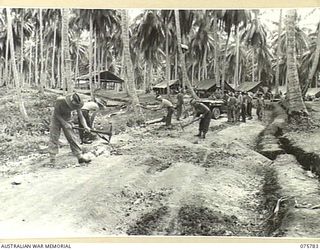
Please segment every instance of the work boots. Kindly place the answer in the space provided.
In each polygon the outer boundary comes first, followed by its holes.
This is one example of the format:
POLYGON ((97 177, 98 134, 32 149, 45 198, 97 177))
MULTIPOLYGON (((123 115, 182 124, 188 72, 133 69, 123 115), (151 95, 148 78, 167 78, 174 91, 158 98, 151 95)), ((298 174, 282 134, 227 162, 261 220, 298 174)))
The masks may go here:
POLYGON ((201 137, 201 131, 198 131, 200 132, 196 135, 194 136, 201 137))

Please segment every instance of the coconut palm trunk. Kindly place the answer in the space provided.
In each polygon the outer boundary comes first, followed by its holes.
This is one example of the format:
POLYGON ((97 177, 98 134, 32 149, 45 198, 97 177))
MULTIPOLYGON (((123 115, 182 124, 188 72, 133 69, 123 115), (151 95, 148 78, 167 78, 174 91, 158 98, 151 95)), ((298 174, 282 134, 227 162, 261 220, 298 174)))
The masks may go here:
POLYGON ((149 62, 147 59, 147 70, 146 75, 147 73, 146 77, 147 75, 146 84, 146 90, 145 88, 146 93, 149 93, 151 90, 151 84, 152 86, 151 80, 152 76, 151 78, 153 71, 153 69, 151 59, 149 62))
MULTIPOLYGON (((61 83, 64 95, 66 94, 67 86, 66 78, 65 73, 65 56, 64 52, 65 46, 63 46, 63 42, 62 40, 64 39, 63 37, 64 31, 64 27, 65 27, 62 23, 61 30, 61 42, 62 42, 61 47, 61 66, 60 70, 61 78, 61 83)), ((64 10, 60 11, 63 12, 63 11, 64 10)))
POLYGON ((175 55, 175 65, 174 78, 177 79, 178 79, 178 52, 176 52, 175 55))
POLYGON ((252 51, 252 73, 251 71, 252 77, 252 82, 256 81, 255 80, 255 49, 253 46, 252 51))
POLYGON ((221 85, 222 93, 224 93, 224 87, 225 77, 226 71, 227 57, 228 47, 230 35, 229 33, 226 41, 226 43, 225 48, 223 61, 222 72, 222 78, 221 85))
POLYGON ((22 16, 21 19, 21 32, 20 37, 21 41, 20 54, 20 78, 22 82, 21 81, 22 86, 24 85, 23 76, 23 68, 24 52, 24 31, 23 33, 24 29, 24 9, 22 9, 21 12, 22 12, 21 15, 22 16))
POLYGON ((202 78, 205 79, 207 78, 207 48, 205 45, 204 51, 203 60, 202 64, 203 62, 203 67, 202 76, 203 74, 202 78))
POLYGON ((42 13, 42 9, 39 9, 40 15, 39 14, 40 32, 40 83, 39 87, 40 89, 40 93, 43 94, 44 92, 44 78, 45 80, 44 65, 43 48, 43 22, 42 13))
POLYGON ((31 44, 29 54, 29 76, 28 83, 29 87, 31 87, 32 73, 32 55, 33 49, 31 44))
POLYGON ((167 96, 170 97, 170 69, 171 65, 170 65, 169 48, 169 32, 168 21, 166 18, 166 23, 165 27, 166 31, 166 43, 165 47, 166 51, 166 74, 167 90, 167 96))
POLYGON ((62 88, 63 87, 61 75, 61 67, 62 69, 61 62, 61 53, 58 53, 57 56, 57 62, 58 60, 57 67, 57 78, 58 82, 57 84, 58 88, 62 88))
POLYGON ((301 111, 307 114, 306 106, 303 100, 300 86, 298 73, 297 66, 296 52, 295 33, 296 18, 297 14, 295 9, 291 9, 287 11, 286 26, 287 48, 287 71, 288 85, 287 89, 288 89, 287 95, 288 99, 288 112, 290 117, 297 114, 301 111))
POLYGON ((220 45, 218 35, 218 21, 216 12, 215 12, 213 21, 213 25, 214 43, 214 79, 216 83, 216 86, 221 87, 220 84, 219 64, 219 57, 220 45))
POLYGON ((282 9, 280 9, 279 25, 278 30, 278 38, 277 51, 276 55, 277 54, 276 74, 275 85, 275 95, 277 95, 279 94, 280 78, 280 61, 281 43, 281 39, 280 39, 282 31, 282 9))
POLYGON ((235 73, 234 84, 237 88, 239 85, 239 53, 240 45, 240 41, 239 28, 240 30, 239 24, 236 28, 236 62, 235 73))
POLYGON ((57 18, 54 22, 54 36, 53 41, 52 56, 51 73, 51 87, 55 86, 55 59, 56 43, 56 39, 57 31, 56 33, 57 27, 57 18))
POLYGON ((12 23, 10 9, 6 7, 7 21, 7 32, 9 39, 12 68, 14 76, 15 85, 16 85, 17 96, 20 112, 24 120, 28 120, 28 116, 25 108, 21 91, 21 85, 19 77, 19 75, 16 63, 15 55, 15 51, 13 38, 12 23))
POLYGON ((198 97, 194 91, 192 87, 188 78, 187 71, 186 67, 185 56, 182 51, 181 42, 181 28, 180 23, 179 10, 175 9, 174 11, 175 15, 176 26, 177 38, 178 50, 181 62, 182 77, 182 81, 183 91, 185 91, 185 85, 186 85, 192 96, 194 98, 198 99, 198 97))
POLYGON ((312 80, 314 77, 319 63, 320 53, 320 29, 319 27, 318 31, 316 43, 316 47, 315 54, 313 59, 311 68, 308 75, 307 84, 304 86, 303 91, 303 96, 305 96, 309 87, 311 84, 312 80))
POLYGON ((64 69, 62 70, 65 80, 68 93, 72 93, 73 91, 73 86, 71 78, 71 62, 69 48, 68 28, 69 22, 68 18, 69 12, 69 10, 67 9, 63 9, 62 16, 62 25, 63 29, 62 38, 62 45, 64 57, 64 61, 65 61, 64 65, 64 69))
POLYGON ((92 67, 93 61, 92 63, 93 57, 93 45, 92 47, 93 39, 93 20, 92 13, 91 11, 90 17, 90 21, 89 38, 90 36, 89 45, 89 83, 91 98, 92 102, 94 99, 94 95, 93 80, 92 67))
POLYGON ((4 79, 5 79, 4 82, 5 82, 7 89, 9 86, 9 70, 8 72, 9 64, 9 38, 7 34, 6 45, 5 60, 5 64, 4 79))
POLYGON ((144 76, 143 80, 142 89, 144 91, 146 91, 146 87, 147 83, 146 84, 147 80, 147 63, 145 60, 144 67, 144 76))
POLYGON ((35 68, 34 66, 35 72, 35 84, 36 88, 40 88, 39 83, 39 73, 38 56, 38 32, 36 29, 35 36, 35 68))
POLYGON ((95 28, 94 33, 94 54, 93 58, 94 58, 93 64, 94 78, 94 85, 96 88, 97 84, 97 79, 96 77, 98 73, 97 64, 97 32, 95 28))
POLYGON ((121 25, 122 31, 123 49, 125 64, 127 79, 128 93, 131 98, 132 103, 132 107, 137 119, 139 119, 143 118, 143 115, 140 107, 139 100, 136 90, 135 86, 134 77, 133 65, 131 60, 129 44, 129 30, 128 17, 127 10, 121 10, 121 25))
POLYGON ((77 46, 76 59, 76 63, 74 73, 74 82, 76 83, 78 75, 79 75, 79 62, 80 46, 80 40, 78 37, 77 42, 77 46))

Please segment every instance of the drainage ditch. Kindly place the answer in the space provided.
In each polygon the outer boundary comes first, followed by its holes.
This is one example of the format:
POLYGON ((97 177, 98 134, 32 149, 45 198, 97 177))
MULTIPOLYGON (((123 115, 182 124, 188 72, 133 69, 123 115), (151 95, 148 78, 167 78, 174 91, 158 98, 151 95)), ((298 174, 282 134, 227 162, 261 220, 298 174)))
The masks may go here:
MULTIPOLYGON (((285 111, 280 105, 274 104, 272 107, 272 113, 270 117, 270 123, 262 133, 258 136, 255 150, 273 161, 280 155, 285 154, 290 154, 294 156, 303 169, 307 171, 310 170, 320 176, 320 158, 317 154, 304 151, 303 149, 296 146, 287 138, 283 134, 283 130, 287 119, 285 111)), ((269 236, 280 237, 285 234, 280 230, 283 220, 288 213, 290 208, 290 201, 279 202, 282 196, 281 192, 281 188, 279 184, 277 171, 271 166, 264 169, 264 181, 262 189, 262 196, 263 201, 259 208, 260 211, 269 211, 262 229, 261 230, 266 234, 263 236, 269 236), (280 209, 275 214, 275 209, 278 202, 281 205, 276 209, 280 209)))

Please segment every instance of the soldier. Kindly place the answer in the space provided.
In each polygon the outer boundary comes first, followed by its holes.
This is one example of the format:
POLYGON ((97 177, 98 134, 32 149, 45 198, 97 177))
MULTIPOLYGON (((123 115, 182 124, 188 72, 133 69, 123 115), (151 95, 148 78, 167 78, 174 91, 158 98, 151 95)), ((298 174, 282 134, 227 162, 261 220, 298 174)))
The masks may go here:
POLYGON ((236 112, 237 98, 233 95, 235 94, 231 92, 231 94, 229 100, 229 101, 230 115, 231 122, 235 122, 237 121, 236 118, 236 112))
POLYGON ((248 93, 244 92, 243 93, 242 97, 243 96, 241 104, 240 102, 241 108, 241 112, 240 110, 242 120, 240 121, 245 122, 246 122, 246 116, 247 100, 247 94, 248 93))
POLYGON ((251 120, 252 118, 252 103, 253 97, 252 99, 252 94, 250 91, 247 95, 247 111, 248 119, 251 120))
POLYGON ((227 122, 231 122, 231 112, 230 101, 231 93, 229 92, 225 92, 224 97, 225 98, 223 98, 227 106, 227 122))
POLYGON ((258 93, 257 96, 258 96, 257 103, 257 108, 256 113, 258 117, 258 120, 262 121, 262 119, 264 111, 265 104, 264 100, 263 95, 262 93, 258 93))
POLYGON ((235 115, 236 117, 235 122, 236 122, 240 121, 240 117, 241 105, 243 98, 242 94, 240 93, 242 92, 237 92, 236 95, 236 106, 235 110, 236 114, 235 115))
MULTIPOLYGON (((99 106, 96 102, 90 101, 87 102, 86 101, 81 109, 83 117, 84 117, 89 128, 92 128, 93 124, 93 114, 90 115, 90 113, 95 112, 99 110, 99 106)), ((82 144, 88 144, 92 143, 92 135, 86 131, 82 129, 79 129, 79 135, 81 143, 82 144)), ((81 122, 80 118, 82 117, 78 116, 79 128, 84 128, 81 122)))
POLYGON ((77 93, 72 94, 68 94, 67 96, 62 96, 58 97, 55 104, 53 113, 51 118, 50 129, 49 154, 50 152, 50 165, 54 166, 56 162, 56 156, 59 150, 59 140, 61 129, 64 133, 64 134, 70 145, 71 150, 73 154, 77 157, 79 163, 89 163, 91 160, 84 157, 80 148, 76 140, 75 135, 72 128, 71 119, 71 112, 77 110, 80 122, 84 126, 85 131, 90 132, 90 129, 87 124, 84 117, 83 117, 81 109, 83 105, 83 101, 77 93))
POLYGON ((177 111, 177 120, 179 121, 182 114, 182 111, 184 103, 184 99, 183 99, 184 97, 182 91, 180 90, 177 96, 177 103, 176 107, 177 111))
POLYGON ((190 102, 190 103, 194 109, 194 120, 198 114, 200 114, 199 133, 195 136, 202 137, 204 140, 206 135, 206 134, 208 131, 211 119, 212 113, 211 115, 211 110, 204 104, 192 99, 190 102))
POLYGON ((156 95, 156 100, 161 102, 160 106, 157 108, 153 109, 154 111, 162 109, 167 109, 167 115, 165 119, 166 124, 166 128, 167 127, 171 126, 172 115, 174 111, 174 107, 171 101, 168 100, 164 98, 161 97, 163 96, 158 95, 157 97, 156 95))

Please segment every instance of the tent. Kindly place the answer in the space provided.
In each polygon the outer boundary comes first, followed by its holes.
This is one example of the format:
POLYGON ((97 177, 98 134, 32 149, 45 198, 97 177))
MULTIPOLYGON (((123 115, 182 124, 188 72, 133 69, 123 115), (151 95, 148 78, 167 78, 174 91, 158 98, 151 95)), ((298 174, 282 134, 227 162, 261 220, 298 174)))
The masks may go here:
POLYGON ((216 85, 213 79, 206 79, 204 80, 198 81, 195 88, 197 93, 200 97, 207 97, 213 94, 213 93, 216 89, 216 85))
POLYGON ((263 88, 261 87, 262 83, 261 81, 259 82, 251 82, 247 81, 249 82, 244 82, 240 84, 236 89, 235 87, 236 91, 246 92, 250 92, 255 93, 259 91, 260 89, 263 93, 263 88))
MULTIPOLYGON (((167 81, 163 81, 157 84, 158 85, 153 86, 153 90, 157 93, 155 94, 167 94, 167 81)), ((171 91, 176 90, 177 92, 180 86, 180 81, 177 79, 173 80, 170 80, 169 83, 169 87, 171 91)))
MULTIPOLYGON (((109 71, 102 71, 100 72, 94 72, 92 78, 93 81, 98 82, 100 76, 100 84, 102 85, 98 86, 102 89, 109 89, 114 90, 118 88, 118 89, 122 89, 122 83, 125 81, 109 71)), ((89 89, 89 81, 90 77, 88 73, 77 78, 77 80, 76 87, 81 88, 85 88, 89 89)))
POLYGON ((234 92, 236 91, 233 85, 228 83, 228 82, 225 81, 224 86, 225 91, 234 92))

